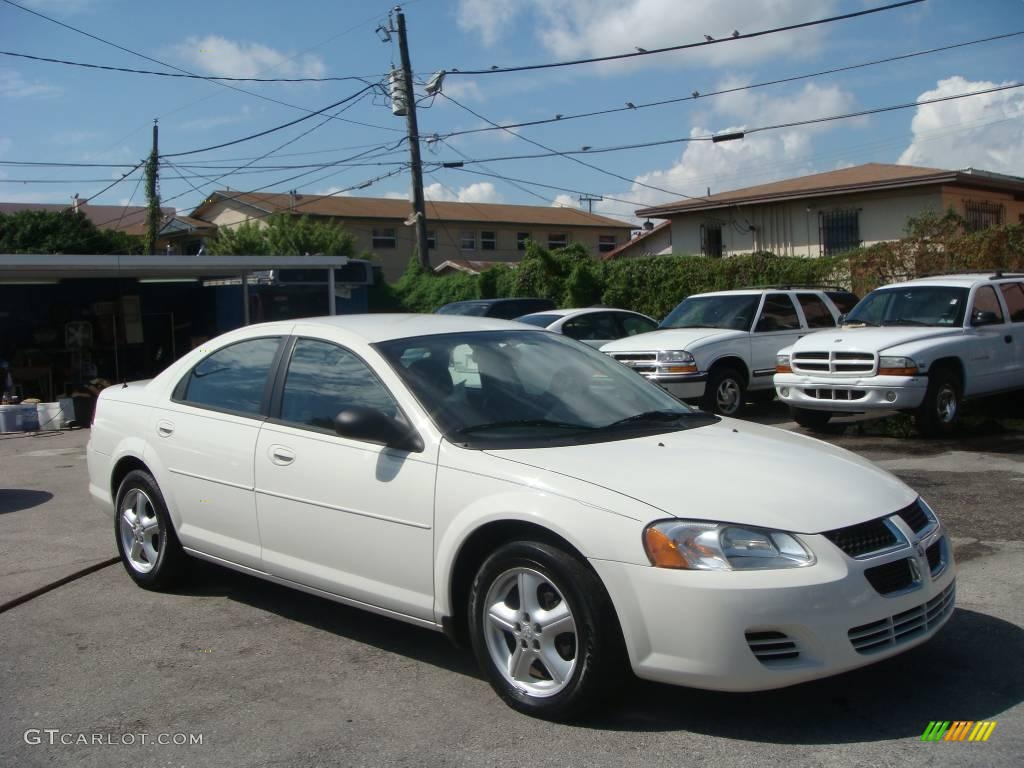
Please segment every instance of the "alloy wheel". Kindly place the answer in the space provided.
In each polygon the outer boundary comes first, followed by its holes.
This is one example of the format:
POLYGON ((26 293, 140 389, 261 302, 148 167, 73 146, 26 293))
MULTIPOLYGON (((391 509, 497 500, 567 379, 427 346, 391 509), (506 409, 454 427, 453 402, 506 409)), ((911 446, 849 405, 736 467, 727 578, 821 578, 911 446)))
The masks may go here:
POLYGON ((724 415, 731 415, 738 411, 741 404, 741 392, 739 384, 733 379, 727 378, 721 381, 716 391, 716 403, 718 412, 724 415))
POLYGON ((141 574, 149 573, 156 565, 161 545, 161 532, 155 508, 149 496, 142 490, 134 488, 125 493, 119 512, 119 529, 122 547, 126 559, 133 569, 141 574))
POLYGON ((939 421, 944 424, 951 424, 956 420, 958 409, 958 399, 956 390, 952 384, 944 383, 936 394, 936 411, 939 421))

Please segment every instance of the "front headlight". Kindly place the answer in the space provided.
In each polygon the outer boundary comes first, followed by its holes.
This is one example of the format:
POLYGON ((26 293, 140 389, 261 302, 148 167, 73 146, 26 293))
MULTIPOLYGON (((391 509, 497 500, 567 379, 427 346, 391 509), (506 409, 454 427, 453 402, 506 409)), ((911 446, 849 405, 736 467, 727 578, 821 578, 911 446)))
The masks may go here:
POLYGON ((692 570, 746 570, 803 567, 815 563, 815 555, 788 532, 723 523, 683 520, 667 520, 653 523, 644 530, 643 543, 651 564, 656 567, 692 570))
POLYGON ((918 374, 918 367, 915 361, 909 357, 895 356, 880 356, 879 363, 878 375, 915 376, 918 374))
POLYGON ((662 363, 694 363, 694 358, 692 354, 684 350, 668 350, 666 351, 659 351, 657 355, 657 362, 662 363))
POLYGON ((781 353, 776 356, 776 364, 775 369, 776 373, 792 373, 790 358, 790 354, 781 354, 781 353))

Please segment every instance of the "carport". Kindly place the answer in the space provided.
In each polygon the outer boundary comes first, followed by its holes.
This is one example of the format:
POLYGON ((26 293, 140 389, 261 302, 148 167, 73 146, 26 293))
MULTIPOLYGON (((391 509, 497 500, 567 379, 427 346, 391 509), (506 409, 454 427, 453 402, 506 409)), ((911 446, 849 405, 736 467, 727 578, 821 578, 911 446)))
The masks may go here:
POLYGON ((0 254, 0 359, 6 360, 20 395, 49 399, 96 377, 114 381, 151 376, 203 340, 251 321, 366 311, 366 287, 374 282, 371 263, 339 256, 281 256, 0 254))

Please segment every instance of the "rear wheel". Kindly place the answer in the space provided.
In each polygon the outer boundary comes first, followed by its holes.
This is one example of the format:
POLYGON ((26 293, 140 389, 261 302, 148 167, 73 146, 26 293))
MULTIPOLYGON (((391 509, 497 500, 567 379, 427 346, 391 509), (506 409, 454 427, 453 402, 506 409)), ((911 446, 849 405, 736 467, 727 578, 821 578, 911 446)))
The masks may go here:
POLYGON ((746 377, 736 368, 729 366, 722 366, 711 371, 706 386, 705 394, 700 405, 706 411, 728 417, 737 416, 742 409, 746 393, 746 377))
POLYGON ((158 590, 167 588, 181 576, 185 566, 185 555, 178 540, 161 493, 153 477, 147 471, 133 470, 126 475, 117 493, 115 535, 118 549, 125 569, 138 585, 148 589, 158 590))
POLYGON ((929 382, 923 402, 915 413, 915 423, 918 431, 921 435, 930 437, 953 434, 959 427, 961 411, 962 394, 959 378, 954 371, 947 368, 941 368, 929 374, 929 382))
POLYGON ((832 416, 829 412, 790 407, 791 414, 799 426, 814 431, 823 430, 828 424, 832 416))
POLYGON ((470 636, 475 656, 493 688, 510 707, 529 715, 557 721, 578 717, 603 700, 622 679, 627 664, 620 629, 608 595, 595 573, 569 553, 550 544, 523 540, 502 546, 483 563, 474 580, 469 598, 470 636))

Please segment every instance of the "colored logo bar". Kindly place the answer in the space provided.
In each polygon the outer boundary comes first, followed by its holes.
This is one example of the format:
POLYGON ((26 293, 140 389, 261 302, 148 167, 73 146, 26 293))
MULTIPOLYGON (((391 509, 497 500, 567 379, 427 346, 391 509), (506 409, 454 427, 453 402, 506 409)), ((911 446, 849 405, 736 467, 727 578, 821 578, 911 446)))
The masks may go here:
POLYGON ((931 742, 940 741, 988 741, 998 721, 930 721, 922 736, 921 741, 931 742))

